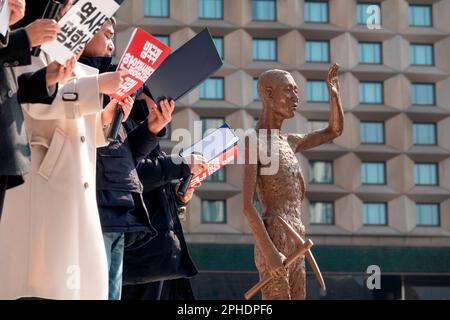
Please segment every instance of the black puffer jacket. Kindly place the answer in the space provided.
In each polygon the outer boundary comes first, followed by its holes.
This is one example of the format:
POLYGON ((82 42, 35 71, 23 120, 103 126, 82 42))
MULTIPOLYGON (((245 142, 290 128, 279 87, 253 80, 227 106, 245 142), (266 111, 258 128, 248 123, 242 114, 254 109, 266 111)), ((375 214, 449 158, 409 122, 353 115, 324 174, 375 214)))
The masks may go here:
POLYGON ((197 270, 189 255, 177 209, 183 205, 177 199, 174 180, 178 180, 189 174, 189 167, 185 164, 175 164, 170 156, 167 156, 157 148, 141 165, 138 170, 145 191, 143 195, 150 217, 151 223, 158 233, 156 237, 151 240, 145 238, 132 244, 127 244, 124 257, 123 278, 123 285, 138 284, 156 281, 191 277, 197 274, 197 270))
MULTIPOLYGON (((189 166, 182 161, 179 155, 168 156, 161 151, 159 145, 146 159, 142 161, 137 168, 140 180, 144 188, 143 197, 149 213, 151 223, 158 233, 152 240, 150 235, 136 242, 132 234, 126 234, 126 246, 124 255, 123 278, 123 285, 141 284, 156 281, 191 277, 197 274, 197 270, 190 257, 185 240, 181 223, 178 214, 178 208, 183 205, 177 199, 175 187, 175 183, 190 173, 189 166)), ((138 122, 146 117, 146 108, 137 108, 132 111, 131 117, 138 122)))
MULTIPOLYGON (((143 189, 136 170, 136 165, 148 155, 157 145, 159 138, 150 132, 146 122, 136 123, 129 117, 120 128, 117 140, 102 148, 97 148, 96 187, 98 208, 103 232, 148 232, 153 238, 157 232, 151 225, 142 197, 143 189)), ((93 57, 81 56, 79 61, 85 64, 98 69, 102 73, 115 70, 116 66, 111 64, 111 57, 93 57)), ((109 96, 104 96, 104 108, 110 101, 109 96)), ((134 107, 140 108, 141 101, 136 101, 134 107)))

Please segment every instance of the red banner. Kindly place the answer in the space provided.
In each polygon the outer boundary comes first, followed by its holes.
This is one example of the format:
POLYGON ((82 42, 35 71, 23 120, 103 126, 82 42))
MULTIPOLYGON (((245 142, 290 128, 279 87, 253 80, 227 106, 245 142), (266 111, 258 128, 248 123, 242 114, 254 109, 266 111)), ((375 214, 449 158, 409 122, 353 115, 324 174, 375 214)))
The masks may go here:
POLYGON ((151 35, 139 28, 136 28, 129 43, 127 48, 120 61, 117 70, 127 70, 130 74, 124 77, 124 81, 117 92, 111 96, 120 101, 129 96, 141 87, 153 73, 169 55, 172 49, 151 35))
POLYGON ((235 145, 228 149, 222 153, 217 157, 211 161, 207 162, 207 168, 200 174, 192 178, 189 187, 191 188, 196 186, 200 182, 206 179, 206 178, 237 158, 238 154, 238 147, 236 143, 235 145))

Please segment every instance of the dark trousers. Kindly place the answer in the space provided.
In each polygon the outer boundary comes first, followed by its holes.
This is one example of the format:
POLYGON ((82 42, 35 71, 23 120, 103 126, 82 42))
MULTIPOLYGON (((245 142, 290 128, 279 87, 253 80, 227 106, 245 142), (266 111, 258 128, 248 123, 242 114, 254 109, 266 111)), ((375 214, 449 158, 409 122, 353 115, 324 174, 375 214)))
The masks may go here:
POLYGON ((4 201, 7 185, 8 180, 8 176, 0 176, 0 220, 1 218, 3 207, 4 201))
POLYGON ((189 279, 181 278, 182 279, 168 280, 135 285, 127 285, 122 287, 122 300, 186 300, 191 301, 195 299, 189 279))

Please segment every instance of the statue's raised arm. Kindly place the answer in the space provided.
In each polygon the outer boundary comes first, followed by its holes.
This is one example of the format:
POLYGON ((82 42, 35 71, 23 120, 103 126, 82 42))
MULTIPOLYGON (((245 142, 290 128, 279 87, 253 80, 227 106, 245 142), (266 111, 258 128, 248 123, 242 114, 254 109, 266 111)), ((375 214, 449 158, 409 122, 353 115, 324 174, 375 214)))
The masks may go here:
POLYGON ((326 80, 330 98, 330 107, 329 126, 323 129, 304 134, 288 134, 288 140, 295 152, 299 152, 310 149, 329 142, 340 136, 342 134, 344 125, 344 115, 341 101, 339 80, 338 77, 339 65, 335 63, 329 69, 326 80))

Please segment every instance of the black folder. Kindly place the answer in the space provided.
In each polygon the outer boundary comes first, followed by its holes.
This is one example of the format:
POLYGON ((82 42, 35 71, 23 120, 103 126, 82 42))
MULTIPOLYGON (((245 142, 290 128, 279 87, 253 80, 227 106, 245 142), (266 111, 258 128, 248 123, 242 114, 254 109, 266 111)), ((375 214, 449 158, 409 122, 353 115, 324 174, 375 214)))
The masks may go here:
POLYGON ((177 100, 190 92, 217 71, 223 64, 210 33, 206 28, 174 52, 162 63, 146 82, 144 90, 155 102, 162 97, 170 98, 177 100))

